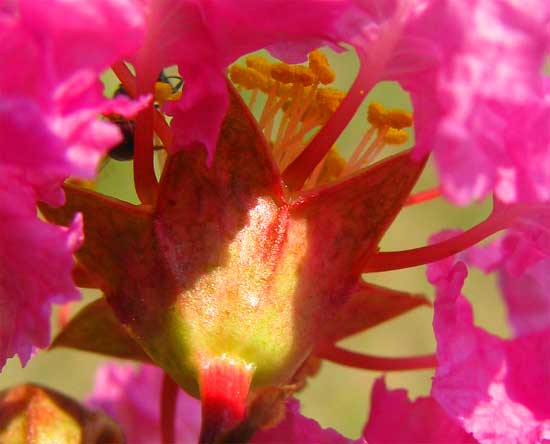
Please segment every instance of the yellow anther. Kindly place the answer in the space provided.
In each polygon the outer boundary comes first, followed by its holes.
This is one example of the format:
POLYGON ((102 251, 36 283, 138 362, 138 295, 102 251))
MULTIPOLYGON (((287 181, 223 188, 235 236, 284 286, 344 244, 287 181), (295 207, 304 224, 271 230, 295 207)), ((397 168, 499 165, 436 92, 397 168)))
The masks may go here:
POLYGON ((257 55, 253 55, 246 58, 246 63, 247 67, 259 72, 265 76, 269 77, 271 72, 271 64, 268 60, 261 56, 257 55))
POLYGON ((238 65, 234 65, 230 66, 229 70, 229 74, 231 79, 234 83, 243 87, 247 89, 252 90, 259 89, 263 91, 267 91, 269 87, 268 79, 259 72, 255 70, 238 65))
POLYGON ((318 185, 327 183, 333 181, 339 177, 343 170, 346 163, 344 159, 340 154, 337 148, 334 145, 329 151, 326 156, 323 163, 322 169, 317 180, 318 185))
POLYGON ((155 82, 155 91, 154 93, 155 101, 161 104, 172 99, 173 94, 174 94, 172 85, 168 83, 164 82, 155 82))
POLYGON ((393 128, 400 129, 404 128, 411 127, 413 122, 413 117, 412 113, 405 110, 399 109, 391 109, 385 112, 385 119, 388 125, 393 128))
POLYGON ((335 79, 335 74, 333 70, 330 66, 326 57, 320 50, 315 50, 308 54, 309 67, 313 72, 319 79, 322 84, 328 84, 332 83, 335 79))
POLYGON ((303 86, 311 86, 315 80, 315 75, 309 68, 299 65, 290 65, 283 63, 279 63, 271 66, 271 77, 279 82, 287 84, 299 84, 303 86))
POLYGON ((326 88, 320 88, 317 90, 316 99, 319 104, 324 106, 333 107, 337 108, 345 97, 347 95, 343 91, 333 88, 328 87, 326 88))
POLYGON ((391 145, 400 145, 406 143, 408 139, 408 134, 404 129, 389 128, 384 137, 384 143, 391 145))
POLYGON ((382 104, 378 102, 371 102, 368 107, 368 111, 367 120, 373 127, 380 128, 387 125, 386 118, 385 120, 386 111, 382 104))

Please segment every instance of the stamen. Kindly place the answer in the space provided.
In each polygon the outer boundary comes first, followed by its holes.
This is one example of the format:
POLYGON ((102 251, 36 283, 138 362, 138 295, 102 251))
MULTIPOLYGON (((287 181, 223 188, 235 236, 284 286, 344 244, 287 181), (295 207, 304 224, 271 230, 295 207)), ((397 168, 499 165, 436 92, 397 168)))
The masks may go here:
POLYGON ((406 143, 408 140, 408 133, 402 129, 397 129, 394 127, 390 127, 387 131, 384 136, 384 144, 393 145, 400 145, 406 143))
POLYGON ((387 125, 385 118, 386 111, 382 104, 378 102, 371 102, 368 107, 367 120, 373 127, 377 128, 381 128, 387 125))
POLYGON ((318 78, 321 83, 326 85, 332 83, 335 79, 335 72, 330 66, 326 57, 322 52, 318 50, 314 50, 308 55, 309 67, 318 78))
POLYGON ((297 84, 305 87, 313 84, 316 78, 312 70, 306 67, 299 65, 289 65, 285 63, 279 63, 271 66, 271 77, 276 80, 284 84, 297 84))
POLYGON ((245 61, 247 66, 248 67, 262 74, 266 77, 271 77, 271 64, 268 60, 261 56, 256 55, 252 55, 247 57, 245 61))
POLYGON ((343 173, 346 163, 345 159, 341 156, 336 147, 332 147, 322 163, 319 164, 304 185, 304 189, 310 189, 333 181, 340 177, 343 173))
POLYGON ((318 164, 323 159, 353 116, 363 100, 366 93, 374 84, 376 79, 368 69, 367 64, 366 56, 362 51, 358 51, 360 63, 360 68, 356 79, 350 90, 337 110, 320 130, 309 144, 301 153, 286 169, 283 173, 283 178, 290 189, 297 190, 301 188, 308 177, 318 164))
POLYGON ((327 344, 319 348, 315 354, 322 358, 345 366, 369 370, 382 371, 398 371, 428 369, 435 368, 438 364, 435 354, 410 357, 394 358, 382 357, 352 352, 331 344, 327 344))
POLYGON ((257 71, 253 69, 243 67, 239 65, 232 65, 229 69, 229 75, 231 80, 236 84, 245 88, 249 90, 254 90, 259 89, 265 92, 269 90, 269 84, 268 80, 264 75, 257 71))
MULTIPOLYGON (((313 169, 304 188, 310 188, 325 182, 325 152, 321 153, 320 145, 327 142, 316 135, 304 151, 304 138, 317 127, 321 128, 319 134, 326 131, 326 126, 330 126, 335 114, 345 112, 346 118, 350 118, 362 100, 365 92, 361 87, 373 80, 366 74, 364 56, 360 57, 361 69, 357 79, 348 95, 337 89, 317 86, 334 82, 335 75, 324 54, 317 49, 308 55, 309 67, 280 63, 272 64, 260 56, 251 56, 246 59, 246 67, 234 65, 229 69, 230 78, 238 86, 253 91, 249 104, 251 108, 256 101, 257 91, 267 92, 268 96, 259 120, 259 124, 272 148, 272 154, 284 176, 293 165, 318 143, 319 152, 314 155, 320 157, 318 162, 307 166, 313 169), (339 110, 344 102, 348 102, 344 111, 339 110), (282 114, 280 121, 276 121, 280 110, 282 114), (273 129, 277 134, 272 138, 273 129)), ((408 134, 402 129, 412 125, 412 114, 404 110, 396 109, 386 110, 380 103, 372 103, 369 107, 368 120, 371 125, 347 164, 343 161, 338 175, 330 174, 331 180, 356 171, 374 160, 385 145, 399 145, 407 142, 408 134)), ((339 130, 348 125, 346 120, 339 130)), ((322 150, 328 149, 324 145, 322 150)))

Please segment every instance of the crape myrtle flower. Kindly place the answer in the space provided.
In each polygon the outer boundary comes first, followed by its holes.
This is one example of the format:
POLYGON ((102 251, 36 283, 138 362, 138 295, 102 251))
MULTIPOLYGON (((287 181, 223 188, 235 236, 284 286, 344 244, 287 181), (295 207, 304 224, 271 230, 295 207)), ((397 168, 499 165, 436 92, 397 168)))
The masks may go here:
MULTIPOLYGON (((90 67, 77 86, 95 85, 98 72, 110 64, 128 97, 89 108, 89 89, 54 108, 82 113, 91 127, 70 119, 59 126, 63 141, 81 137, 92 146, 94 167, 103 151, 120 139, 115 127, 95 118, 99 113, 127 115, 141 107, 134 122, 134 182, 141 205, 131 205, 67 182, 64 187, 66 201, 63 207, 59 184, 67 175, 86 176, 89 170, 48 171, 27 181, 47 221, 69 227, 60 233, 77 234, 80 213, 84 221, 85 242, 77 252, 78 285, 101 289, 105 296, 83 309, 59 336, 57 344, 153 363, 165 371, 159 400, 162 441, 174 442, 178 386, 203 402, 199 442, 255 440, 264 426, 282 427, 280 433, 292 433, 293 403, 288 416, 281 415, 281 405, 315 373, 315 363, 324 358, 350 366, 387 371, 435 367, 436 357, 379 358, 343 350, 335 342, 426 303, 421 297, 364 283, 361 274, 427 264, 452 255, 538 211, 548 201, 546 159, 547 133, 531 130, 543 126, 548 113, 541 70, 547 43, 547 6, 541 0, 526 7, 509 1, 312 1, 242 2, 150 0, 131 3, 132 29, 99 64, 90 35, 101 49, 111 41, 94 28, 121 31, 107 19, 86 21, 84 39, 73 38, 76 30, 47 11, 36 29, 53 36, 47 50, 72 40, 88 45, 90 67), (379 241, 403 205, 427 198, 408 197, 432 149, 440 174, 442 192, 452 201, 462 205, 493 192, 499 200, 490 216, 476 227, 429 246, 400 252, 378 252, 379 241), (374 163, 387 146, 403 147, 413 124, 413 114, 369 103, 366 133, 347 161, 333 145, 370 90, 381 80, 397 80, 412 96, 416 142, 414 149, 374 163), (325 43, 337 49, 341 42, 352 44, 361 62, 357 78, 347 94, 331 87, 335 74, 318 48, 325 43), (167 104, 157 93, 159 71, 176 64, 184 83, 181 97, 170 97, 167 104), (241 56, 265 47, 281 58, 281 64, 251 55, 243 65, 227 66, 241 56), (168 156, 158 181, 152 164, 156 138, 168 156), (518 123, 513 118, 529 109, 528 117, 518 123), (238 93, 250 94, 247 105, 238 93), (103 130, 115 136, 101 140, 103 130), (284 63, 306 60, 308 65, 284 63), (528 154, 517 154, 525 146, 528 154)), ((504 408, 515 403, 502 422, 477 424, 482 411, 467 418, 435 384, 433 396, 447 414, 480 441, 502 424, 499 434, 519 417, 528 425, 512 433, 542 436, 544 412, 529 387, 526 403, 500 396, 504 408)), ((455 338, 448 330, 452 312, 442 321, 436 306, 439 372, 453 372, 455 361, 443 351, 455 338)), ((21 19, 25 1, 3 7, 9 24, 21 19)), ((96 20, 112 5, 108 2, 92 2, 84 12, 96 20)), ((472 326, 462 325, 451 333, 485 341, 472 326)), ((83 91, 72 84, 63 84, 62 93, 83 91)), ((431 279, 447 291, 445 277, 431 279)), ((500 413, 497 402, 486 410, 500 413)), ((72 159, 70 144, 62 153, 72 159)), ((74 240, 66 253, 77 250, 74 240)))
POLYGON ((136 112, 141 105, 127 100, 108 100, 103 95, 103 87, 98 77, 101 72, 117 60, 134 50, 141 37, 142 18, 131 9, 131 2, 95 1, 85 5, 54 0, 38 7, 35 1, 21 1, 0 3, 0 58, 2 62, 0 73, 0 195, 0 251, 0 369, 8 358, 17 354, 24 365, 35 347, 46 347, 49 342, 49 321, 52 303, 62 303, 79 298, 79 293, 71 279, 72 255, 82 242, 82 220, 78 215, 67 229, 37 219, 36 202, 40 200, 57 206, 65 202, 61 186, 66 177, 89 178, 94 176, 99 161, 107 149, 121 139, 116 126, 97 119, 98 113, 113 112, 129 115, 136 112), (128 39, 117 39, 118 33, 127 34, 128 39))

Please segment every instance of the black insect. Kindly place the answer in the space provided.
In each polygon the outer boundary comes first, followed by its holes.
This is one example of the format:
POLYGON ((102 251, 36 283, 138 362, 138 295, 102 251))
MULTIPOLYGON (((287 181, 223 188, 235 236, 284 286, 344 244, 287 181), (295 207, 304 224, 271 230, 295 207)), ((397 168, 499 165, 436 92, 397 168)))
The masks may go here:
MULTIPOLYGON (((113 114, 105 116, 105 118, 119 127, 123 137, 122 141, 108 152, 108 156, 112 159, 120 161, 126 161, 133 160, 134 156, 134 144, 135 122, 134 120, 124 118, 123 116, 113 114)), ((161 70, 157 82, 169 84, 174 94, 182 88, 183 80, 178 76, 167 76, 161 70), (174 86, 169 79, 178 79, 174 86)), ((130 96, 121 84, 114 92, 113 98, 121 95, 130 96)), ((155 146, 156 150, 164 148, 161 146, 155 146)))

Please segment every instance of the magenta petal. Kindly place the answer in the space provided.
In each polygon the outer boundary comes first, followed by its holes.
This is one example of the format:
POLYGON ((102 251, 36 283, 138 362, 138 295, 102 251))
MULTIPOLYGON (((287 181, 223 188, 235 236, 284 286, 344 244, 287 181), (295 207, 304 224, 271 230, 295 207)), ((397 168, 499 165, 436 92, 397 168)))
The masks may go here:
MULTIPOLYGON (((135 444, 161 444, 160 415, 160 397, 163 372, 157 367, 150 365, 143 365, 138 367, 128 364, 108 364, 98 368, 93 392, 87 401, 90 406, 102 409, 116 420, 125 434, 128 443, 135 444)), ((173 444, 185 444, 197 442, 200 428, 200 402, 179 389, 178 394, 176 412, 176 433, 177 441, 173 444)))
POLYGON ((112 110, 125 114, 135 113, 144 103, 105 99, 99 76, 103 70, 138 47, 143 29, 143 21, 131 0, 93 0, 86 2, 71 2, 56 0, 40 5, 30 0, 19 0, 0 8, 0 58, 6 69, 0 70, 0 223, 0 249, 2 253, 0 272, 0 368, 8 357, 18 354, 22 362, 26 363, 34 348, 48 346, 51 303, 62 303, 79 298, 79 293, 72 282, 73 254, 82 241, 82 220, 78 215, 68 229, 41 222, 36 216, 36 201, 41 200, 53 205, 60 205, 65 200, 61 185, 68 176, 93 177, 100 160, 108 148, 120 140, 121 134, 116 126, 97 118, 103 113, 112 110))
MULTIPOLYGON (((2 165, 18 168, 30 179, 40 198, 52 201, 50 193, 41 190, 45 182, 49 188, 55 179, 58 186, 68 175, 92 178, 101 157, 107 149, 120 140, 119 130, 112 124, 97 121, 99 115, 112 109, 112 103, 103 97, 103 86, 98 78, 102 71, 121 58, 138 48, 143 30, 143 20, 131 1, 95 0, 81 4, 55 0, 48 3, 48 7, 37 7, 35 2, 23 0, 15 2, 14 11, 0 13, 0 57, 9 68, 0 73, 0 137, 5 145, 2 150, 2 165)), ((125 114, 134 113, 139 109, 133 104, 118 104, 118 109, 128 108, 125 114)))
POLYGON ((274 428, 258 431, 250 442, 253 444, 341 444, 365 443, 361 440, 353 441, 344 437, 332 429, 323 429, 315 420, 300 415, 300 403, 296 399, 292 398, 287 401, 285 419, 274 428))
POLYGON ((26 364, 35 347, 45 347, 49 344, 51 307, 53 303, 64 303, 81 297, 71 278, 71 272, 74 266, 73 253, 82 243, 82 218, 78 215, 69 228, 52 225, 36 219, 34 205, 34 196, 31 190, 23 184, 14 180, 6 180, 6 183, 0 183, 0 200, 2 204, 0 211, 0 297, 0 370, 8 357, 18 355, 22 364, 26 364))
POLYGON ((411 95, 415 116, 415 134, 418 145, 417 156, 426 155, 425 147, 432 147, 444 194, 456 204, 464 205, 494 192, 504 202, 548 201, 550 197, 550 125, 550 105, 547 88, 541 74, 550 39, 548 29, 549 5, 545 0, 533 0, 528 2, 508 1, 458 0, 444 1, 435 0, 428 2, 404 2, 393 12, 391 8, 379 8, 380 24, 392 23, 391 32, 385 34, 378 29, 366 26, 362 34, 379 34, 379 40, 366 38, 362 49, 368 54, 371 49, 381 45, 380 39, 386 40, 386 52, 372 54, 373 64, 385 55, 388 59, 382 70, 383 79, 398 81, 411 95))
POLYGON ((516 337, 533 332, 546 330, 550 330, 550 258, 537 263, 529 268, 519 277, 512 275, 503 269, 499 274, 499 281, 508 310, 508 316, 516 337))
POLYGON ((246 0, 237 2, 214 0, 208 1, 186 0, 169 1, 165 0, 146 1, 147 32, 145 43, 136 58, 138 78, 154 79, 162 68, 176 63, 185 82, 182 101, 171 104, 167 110, 176 117, 171 125, 175 135, 174 150, 181 150, 196 141, 204 144, 209 153, 208 158, 212 159, 222 120, 229 103, 225 86, 227 66, 243 55, 268 47, 294 61, 305 58, 305 52, 322 43, 338 43, 342 38, 342 33, 337 26, 342 14, 351 7, 351 1, 345 0, 320 1, 316 0, 291 0, 265 1, 246 0))
POLYGON ((363 435, 369 444, 419 443, 426 444, 476 444, 476 440, 448 417, 439 404, 432 398, 420 398, 410 402, 405 389, 393 390, 387 390, 383 377, 375 381, 372 393, 370 418, 364 430, 363 435))
POLYGON ((435 305, 434 326, 437 342, 437 357, 439 362, 432 388, 432 395, 449 415, 461 423, 467 432, 471 432, 478 441, 485 444, 540 443, 542 439, 550 437, 550 412, 547 401, 550 396, 549 330, 509 341, 502 340, 473 325, 471 306, 460 293, 467 271, 466 266, 460 262, 453 265, 448 262, 431 264, 429 268, 430 281, 436 286, 437 294, 435 305))
POLYGON ((476 247, 469 249, 466 255, 468 262, 486 272, 496 271, 498 275, 498 280, 507 308, 509 320, 516 337, 530 333, 550 329, 550 287, 549 283, 550 269, 550 232, 547 227, 547 221, 540 220, 538 225, 520 225, 508 231, 505 236, 484 247, 476 247))

